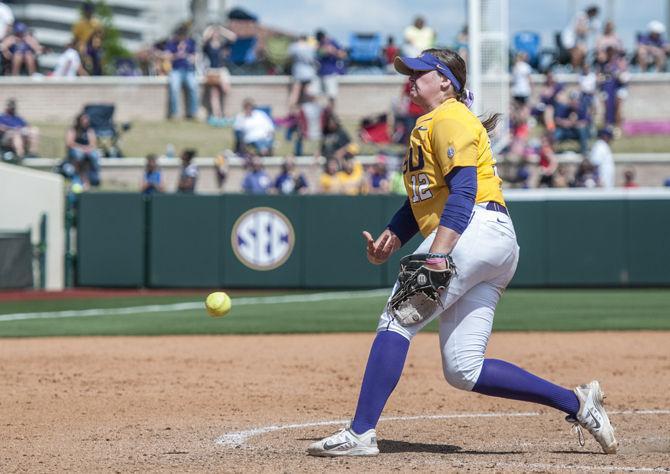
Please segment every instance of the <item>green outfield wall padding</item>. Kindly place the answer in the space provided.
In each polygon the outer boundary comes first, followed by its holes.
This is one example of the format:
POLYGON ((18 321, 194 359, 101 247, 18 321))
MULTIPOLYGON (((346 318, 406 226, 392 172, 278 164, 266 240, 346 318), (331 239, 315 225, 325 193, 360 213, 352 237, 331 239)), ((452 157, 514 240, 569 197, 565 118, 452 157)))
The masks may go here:
POLYGON ((544 242, 547 268, 547 286, 586 285, 618 285, 627 283, 625 276, 626 268, 626 258, 625 243, 627 222, 625 201, 619 200, 593 201, 548 201, 545 206, 546 233, 544 242))
POLYGON ((540 287, 547 285, 547 260, 548 250, 546 245, 547 241, 546 206, 546 202, 533 202, 521 201, 519 202, 507 202, 508 207, 515 229, 520 250, 519 260, 516 272, 510 286, 540 287))
POLYGON ((222 232, 223 218, 221 198, 216 196, 174 195, 160 195, 152 197, 148 210, 149 214, 148 239, 148 287, 200 287, 217 288, 223 279, 224 268, 220 265, 221 257, 224 251, 222 232))
MULTIPOLYGON (((141 195, 93 193, 81 195, 78 228, 78 284, 85 286, 123 286, 237 288, 356 288, 389 287, 395 282, 400 258, 415 251, 423 239, 419 233, 384 265, 372 265, 367 261, 362 230, 368 230, 375 238, 379 235, 406 198, 402 196, 339 196, 157 195, 146 201, 141 195)), ((670 233, 670 200, 621 200, 548 200, 507 202, 520 245, 520 261, 511 286, 525 287, 670 285, 670 251, 666 242, 670 233)))
POLYGON ((386 197, 378 196, 370 196, 364 199, 344 196, 310 196, 304 203, 304 216, 306 224, 304 246, 305 251, 304 276, 304 286, 354 288, 383 286, 384 267, 368 263, 366 255, 366 245, 362 233, 365 229, 376 237, 383 229, 387 220, 385 208, 386 197))
POLYGON ((303 217, 303 208, 307 200, 300 196, 266 196, 226 195, 221 197, 223 222, 221 240, 222 257, 220 261, 225 274, 221 282, 222 287, 254 288, 265 287, 296 288, 302 286, 302 268, 307 239, 320 237, 319 228, 314 223, 308 224, 303 217))
POLYGON ((145 285, 145 202, 143 196, 136 194, 98 193, 83 193, 79 199, 77 218, 77 256, 76 260, 77 284, 81 286, 141 287, 145 285))
POLYGON ((626 243, 628 271, 627 277, 630 284, 639 285, 670 284, 670 201, 664 200, 630 200, 626 203, 628 219, 627 225, 628 231, 626 243))

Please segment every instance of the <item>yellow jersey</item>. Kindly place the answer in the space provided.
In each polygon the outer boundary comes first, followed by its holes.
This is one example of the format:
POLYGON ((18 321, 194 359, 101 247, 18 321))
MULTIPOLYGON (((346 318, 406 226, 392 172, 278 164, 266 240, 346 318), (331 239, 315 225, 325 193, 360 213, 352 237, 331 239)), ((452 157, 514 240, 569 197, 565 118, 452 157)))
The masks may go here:
POLYGON ((498 177, 488 135, 480 120, 463 104, 452 97, 430 112, 418 118, 411 135, 409 146, 403 164, 403 177, 412 211, 421 233, 425 237, 438 227, 443 210, 449 194, 449 190, 444 179, 454 167, 476 166, 477 190, 475 203, 494 201, 505 206, 502 191, 502 180, 498 177))

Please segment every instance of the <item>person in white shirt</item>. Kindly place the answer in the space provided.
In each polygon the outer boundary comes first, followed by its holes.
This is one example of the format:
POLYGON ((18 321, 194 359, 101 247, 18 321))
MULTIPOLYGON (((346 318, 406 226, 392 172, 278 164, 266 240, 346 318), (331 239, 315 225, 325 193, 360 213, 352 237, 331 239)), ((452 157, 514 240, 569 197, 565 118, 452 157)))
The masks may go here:
POLYGON ((594 5, 589 7, 584 11, 580 11, 576 14, 568 25, 561 33, 560 37, 562 46, 570 52, 571 60, 571 64, 574 70, 578 71, 584 63, 588 51, 595 46, 595 39, 602 26, 597 18, 600 9, 594 5))
POLYGON ((263 111, 255 108, 255 105, 252 99, 247 98, 243 102, 243 111, 236 116, 233 128, 236 136, 240 144, 244 147, 249 146, 255 148, 260 156, 267 156, 271 153, 273 145, 275 128, 272 119, 263 111))
POLYGON ((598 131, 598 138, 593 145, 590 154, 589 160, 597 169, 598 183, 600 187, 610 189, 615 187, 615 168, 612 151, 609 145, 613 136, 612 132, 608 129, 602 129, 598 131))
POLYGON ((83 76, 88 75, 83 67, 79 53, 75 48, 73 41, 66 46, 66 48, 58 58, 56 66, 53 71, 52 76, 55 77, 66 77, 71 78, 79 75, 83 76))
POLYGON ((4 2, 0 1, 0 41, 7 35, 9 28, 14 22, 14 16, 12 10, 4 2))
POLYGON ((302 35, 293 43, 289 46, 288 53, 291 60, 291 73, 293 81, 289 97, 289 106, 293 106, 299 104, 307 89, 317 80, 317 44, 315 41, 308 39, 306 35, 302 35))
POLYGON ((434 46, 436 34, 432 27, 426 26, 424 18, 419 16, 415 18, 414 22, 411 26, 406 27, 403 34, 404 42, 402 51, 404 56, 417 56, 421 54, 421 52, 434 46))
POLYGON ((525 106, 532 92, 531 79, 532 68, 527 61, 527 54, 523 52, 519 52, 516 56, 514 65, 512 71, 512 83, 511 92, 512 96, 520 106, 525 106))

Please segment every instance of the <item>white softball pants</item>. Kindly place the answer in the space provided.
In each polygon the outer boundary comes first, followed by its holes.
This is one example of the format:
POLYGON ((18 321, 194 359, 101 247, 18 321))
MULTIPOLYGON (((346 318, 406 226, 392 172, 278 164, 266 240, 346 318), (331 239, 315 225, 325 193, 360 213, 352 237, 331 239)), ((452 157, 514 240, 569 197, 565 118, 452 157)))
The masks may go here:
MULTIPOLYGON (((514 274, 518 261, 519 249, 513 224, 509 216, 497 211, 488 210, 479 205, 475 205, 470 223, 458 241, 451 254, 458 274, 453 278, 447 291, 442 296, 443 308, 438 308, 433 315, 417 325, 403 327, 385 310, 381 316, 377 331, 390 330, 396 332, 410 340, 431 321, 439 317, 439 336, 444 376, 453 387, 470 391, 477 381, 481 370, 487 345, 492 329, 495 308, 501 295, 514 274)), ((428 253, 435 236, 436 230, 425 239, 414 253, 428 253)))

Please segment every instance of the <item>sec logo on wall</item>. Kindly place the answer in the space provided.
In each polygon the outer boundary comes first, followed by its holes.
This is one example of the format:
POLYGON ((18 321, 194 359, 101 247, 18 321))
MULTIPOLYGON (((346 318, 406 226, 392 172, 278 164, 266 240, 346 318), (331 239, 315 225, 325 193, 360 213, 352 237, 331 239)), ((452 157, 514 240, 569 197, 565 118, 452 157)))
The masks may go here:
POLYGON ((255 270, 264 271, 273 270, 284 264, 291 254, 295 243, 295 233, 290 221, 284 214, 272 208, 264 207, 259 207, 248 210, 239 217, 233 227, 231 235, 231 244, 236 257, 246 266, 255 270))

